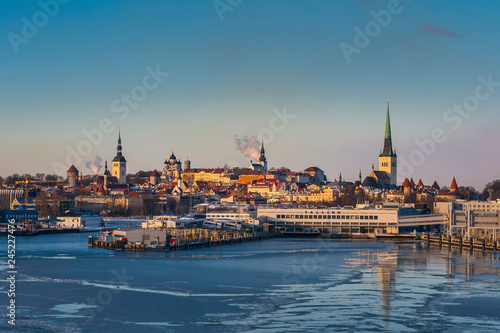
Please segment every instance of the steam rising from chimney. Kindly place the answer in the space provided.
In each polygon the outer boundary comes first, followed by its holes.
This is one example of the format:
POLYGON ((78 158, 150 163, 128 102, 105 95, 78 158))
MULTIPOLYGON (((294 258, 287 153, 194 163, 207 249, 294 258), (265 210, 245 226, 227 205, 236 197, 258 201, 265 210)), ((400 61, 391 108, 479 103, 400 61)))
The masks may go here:
POLYGON ((234 138, 236 146, 236 149, 240 151, 242 153, 247 157, 257 160, 260 158, 260 144, 255 136, 244 136, 240 137, 237 135, 235 135, 234 138))
POLYGON ((97 155, 96 155, 94 163, 93 161, 87 161, 86 163, 86 167, 91 170, 94 174, 98 174, 99 171, 102 167, 102 163, 101 165, 102 159, 102 158, 97 155))

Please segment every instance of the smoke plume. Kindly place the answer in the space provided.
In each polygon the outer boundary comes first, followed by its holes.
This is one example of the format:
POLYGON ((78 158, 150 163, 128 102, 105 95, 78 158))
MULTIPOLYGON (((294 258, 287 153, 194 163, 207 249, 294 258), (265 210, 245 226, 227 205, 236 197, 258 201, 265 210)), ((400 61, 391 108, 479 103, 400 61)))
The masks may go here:
POLYGON ((260 156, 259 147, 260 149, 260 144, 255 136, 244 136, 240 137, 237 135, 235 135, 234 138, 236 146, 237 151, 238 150, 246 156, 255 160, 258 160, 260 156))
POLYGON ((97 174, 102 167, 101 161, 102 163, 102 158, 97 155, 96 154, 95 161, 87 161, 86 163, 86 167, 92 171, 92 173, 97 174))

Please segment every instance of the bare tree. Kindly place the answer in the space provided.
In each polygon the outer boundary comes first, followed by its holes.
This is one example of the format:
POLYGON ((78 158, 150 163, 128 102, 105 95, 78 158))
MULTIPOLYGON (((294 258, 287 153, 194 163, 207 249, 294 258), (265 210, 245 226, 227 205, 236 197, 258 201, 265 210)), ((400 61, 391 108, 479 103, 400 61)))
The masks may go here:
POLYGON ((500 198, 500 178, 499 180, 495 180, 488 183, 485 187, 480 196, 481 201, 482 200, 486 200, 490 199, 492 200, 496 200, 500 198), (488 190, 493 190, 492 193, 492 198, 489 198, 490 195, 488 190))
POLYGON ((458 193, 461 198, 467 200, 471 200, 471 199, 473 195, 476 191, 475 191, 474 187, 469 186, 465 187, 466 186, 459 186, 457 190, 458 193))
POLYGON ((35 206, 38 211, 39 216, 42 216, 47 217, 50 215, 49 211, 48 196, 46 192, 39 192, 34 201, 35 205, 35 206))
POLYGON ((55 182, 58 178, 58 175, 56 174, 48 174, 45 176, 45 180, 48 181, 54 181, 55 179, 55 182))
POLYGON ((178 204, 177 200, 175 198, 171 197, 170 196, 167 200, 167 207, 170 213, 176 212, 178 204))

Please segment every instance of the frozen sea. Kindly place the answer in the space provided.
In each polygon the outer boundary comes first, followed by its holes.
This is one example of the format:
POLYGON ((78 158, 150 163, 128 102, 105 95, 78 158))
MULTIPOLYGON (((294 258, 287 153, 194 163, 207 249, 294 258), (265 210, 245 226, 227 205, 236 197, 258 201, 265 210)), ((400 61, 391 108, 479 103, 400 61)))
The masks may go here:
POLYGON ((88 233, 16 237, 16 326, 8 325, 7 238, 0 239, 2 280, 0 284, 0 331, 5 332, 379 332, 500 332, 500 253, 429 247, 424 243, 407 243, 305 239, 275 239, 174 252, 129 252, 87 248, 88 233))

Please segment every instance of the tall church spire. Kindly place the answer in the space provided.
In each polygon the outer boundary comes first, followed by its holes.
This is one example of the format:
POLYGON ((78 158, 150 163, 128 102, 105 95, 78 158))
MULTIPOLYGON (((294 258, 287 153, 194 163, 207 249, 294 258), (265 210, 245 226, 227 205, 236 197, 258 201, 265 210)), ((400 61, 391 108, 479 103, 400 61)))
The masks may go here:
POLYGON ((389 101, 388 99, 387 102, 387 108, 386 123, 385 130, 384 147, 382 152, 379 156, 396 156, 396 155, 393 150, 392 145, 391 125, 390 122, 389 101))
POLYGON ((120 130, 119 128, 119 133, 117 149, 117 154, 113 160, 114 161, 121 161, 126 162, 125 158, 124 158, 122 153, 121 136, 120 130))
POLYGON ((262 143, 260 153, 260 157, 259 161, 266 161, 265 154, 264 141, 262 141, 262 143))
POLYGON ((118 141, 117 152, 117 156, 122 156, 122 149, 121 142, 121 138, 120 127, 119 129, 119 136, 118 141))
POLYGON ((121 137, 121 133, 119 128, 119 135, 118 140, 117 153, 115 157, 113 158, 112 163, 112 176, 116 177, 117 179, 119 184, 126 184, 126 160, 122 153, 121 137))
POLYGON ((258 163, 259 164, 263 167, 264 171, 268 172, 267 171, 267 161, 265 155, 264 141, 262 140, 261 150, 260 151, 260 155, 258 163))

